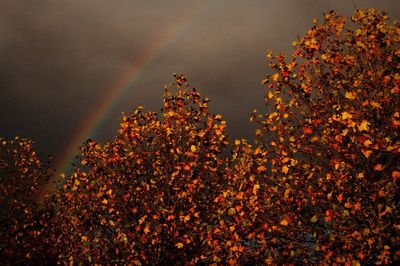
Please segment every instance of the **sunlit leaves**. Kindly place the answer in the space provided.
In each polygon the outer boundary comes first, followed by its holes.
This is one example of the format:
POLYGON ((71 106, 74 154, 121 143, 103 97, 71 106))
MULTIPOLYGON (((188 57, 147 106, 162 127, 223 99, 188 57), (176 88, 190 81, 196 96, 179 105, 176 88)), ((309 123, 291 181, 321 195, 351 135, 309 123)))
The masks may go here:
POLYGON ((0 136, 0 221, 1 225, 0 234, 0 256, 3 264, 7 265, 18 264, 30 264, 31 260, 39 256, 46 256, 47 252, 46 246, 43 241, 42 235, 46 235, 43 226, 48 220, 49 213, 46 213, 46 209, 47 197, 45 197, 47 191, 48 181, 53 173, 48 167, 40 158, 34 149, 34 142, 28 139, 17 137, 13 139, 5 139, 0 136))
POLYGON ((64 243, 53 243, 61 250, 68 250, 60 261, 72 254, 76 262, 87 263, 102 263, 102 261, 120 261, 122 255, 125 261, 131 263, 154 264, 196 260, 202 256, 202 261, 212 261, 213 254, 205 256, 203 252, 211 248, 204 241, 209 233, 213 224, 218 221, 216 205, 225 200, 229 196, 221 193, 225 178, 227 160, 223 153, 228 143, 225 131, 226 123, 220 114, 212 115, 208 113, 208 99, 200 97, 197 91, 188 87, 186 78, 182 75, 176 75, 175 87, 167 88, 164 95, 164 108, 160 114, 144 111, 143 107, 138 107, 130 114, 123 114, 120 129, 113 141, 101 144, 91 140, 81 147, 81 162, 86 168, 78 169, 67 179, 64 187, 58 191, 57 196, 62 203, 57 214, 59 237, 63 238, 64 243), (87 241, 78 241, 86 245, 77 245, 75 239, 81 240, 81 234, 87 235, 87 241), (164 252, 159 251, 160 246, 164 252))
MULTIPOLYGON (((165 89, 161 113, 147 112, 141 106, 122 116, 119 129, 114 139, 103 144, 89 139, 81 148, 80 163, 69 176, 61 176, 62 183, 53 198, 53 209, 43 214, 35 225, 41 229, 28 231, 30 236, 42 235, 50 253, 62 264, 97 264, 106 263, 144 265, 172 264, 291 265, 337 265, 392 264, 399 260, 398 188, 400 177, 399 160, 400 148, 398 128, 400 124, 399 75, 399 24, 389 24, 387 15, 372 9, 356 11, 351 21, 331 11, 325 14, 321 23, 316 19, 312 28, 301 38, 293 42, 294 51, 291 57, 266 52, 273 72, 261 81, 266 86, 265 99, 267 106, 265 114, 253 112, 249 119, 257 124, 255 131, 256 142, 251 144, 244 139, 237 139, 229 146, 226 130, 227 123, 220 114, 209 114, 209 100, 190 88, 184 75, 175 75, 175 83, 165 89)), ((12 164, 2 158, 0 169, 11 169, 27 180, 38 180, 40 164, 30 142, 0 139, 0 150, 12 159, 12 164)), ((20 240, 18 230, 32 227, 21 222, 26 216, 32 225, 32 210, 25 201, 15 203, 22 216, 8 228, 14 228, 14 245, 20 240)), ((31 192, 30 188, 2 183, 2 193, 31 192)), ((30 259, 35 254, 31 250, 21 255, 30 259)))
POLYGON ((321 262, 329 264, 389 263, 399 257, 384 248, 383 243, 392 243, 399 240, 393 225, 396 216, 386 206, 398 208, 397 196, 398 175, 400 115, 399 80, 398 68, 400 32, 398 23, 387 23, 388 15, 373 9, 357 10, 352 18, 348 19, 333 12, 326 13, 322 22, 314 21, 314 25, 304 36, 293 43, 294 51, 290 59, 283 55, 269 56, 272 72, 263 82, 266 87, 265 98, 268 112, 264 114, 252 114, 252 120, 259 125, 256 136, 258 143, 269 152, 259 165, 266 168, 255 173, 267 175, 264 182, 257 181, 271 194, 265 200, 268 211, 282 218, 272 218, 266 223, 282 225, 278 234, 270 233, 287 248, 267 260, 299 264, 317 264, 321 262), (368 234, 368 241, 358 232, 360 224, 366 228, 375 228, 374 235, 368 234), (280 234, 293 236, 286 239, 280 234), (293 248, 302 251, 292 253, 293 248), (293 254, 289 260, 287 254, 293 254))

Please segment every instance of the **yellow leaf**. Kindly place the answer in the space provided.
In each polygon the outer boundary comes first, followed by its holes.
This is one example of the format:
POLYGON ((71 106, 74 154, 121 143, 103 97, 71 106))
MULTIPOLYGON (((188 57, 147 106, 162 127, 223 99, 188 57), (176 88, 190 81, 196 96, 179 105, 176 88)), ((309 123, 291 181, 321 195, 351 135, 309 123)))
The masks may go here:
POLYGON ((241 141, 237 139, 236 141, 235 139, 235 145, 240 145, 241 143, 241 141))
POLYGON ((192 145, 190 149, 192 153, 193 151, 193 154, 196 150, 196 146, 192 145))
POLYGON ((190 215, 188 215, 184 217, 184 221, 186 222, 190 220, 190 215))
POLYGON ((366 158, 369 158, 372 153, 372 151, 370 150, 362 150, 362 152, 366 158))
POLYGON ((360 80, 356 80, 355 82, 354 80, 353 87, 358 87, 361 83, 361 81, 360 80))
POLYGON ((345 97, 350 100, 356 99, 355 98, 356 94, 353 92, 347 92, 346 90, 345 95, 345 97))
POLYGON ((267 76, 266 78, 264 78, 261 82, 262 85, 266 84, 269 80, 267 76))
POLYGON ((270 99, 274 97, 274 95, 271 91, 269 92, 268 93, 268 99, 270 99))
POLYGON ((257 195, 258 190, 260 187, 260 185, 259 184, 255 184, 253 188, 253 194, 256 195, 257 195))
POLYGON ((380 104, 378 102, 372 101, 370 105, 376 108, 381 109, 382 108, 380 104))
POLYGON ((272 75, 272 79, 275 81, 277 81, 279 77, 279 75, 280 74, 276 73, 272 75))
POLYGON ((88 238, 86 236, 82 236, 81 239, 82 242, 86 242, 88 238))
POLYGON ((286 174, 288 173, 289 169, 286 165, 282 167, 282 172, 286 174))
POLYGON ((230 208, 228 211, 228 215, 232 216, 235 215, 236 211, 235 208, 230 208))
POLYGON ((352 117, 352 115, 345 111, 346 112, 342 112, 342 120, 349 119, 353 118, 352 117))
POLYGON ((280 223, 280 225, 284 226, 288 226, 289 222, 285 219, 283 219, 280 223))
POLYGON ((103 204, 107 204, 108 203, 107 199, 103 199, 102 202, 103 204))
POLYGON ((284 193, 284 199, 288 199, 289 198, 290 190, 291 189, 286 189, 284 193))
POLYGON ((357 178, 359 179, 363 179, 365 177, 363 172, 361 172, 357 174, 357 178))
POLYGON ((318 219, 317 215, 314 215, 311 219, 312 224, 313 223, 315 223, 319 220, 318 219))
POLYGON ((180 242, 175 245, 177 248, 183 248, 184 244, 180 242))
POLYGON ((371 124, 367 121, 365 120, 364 119, 358 127, 359 130, 362 131, 367 131, 369 128, 369 124, 371 124))

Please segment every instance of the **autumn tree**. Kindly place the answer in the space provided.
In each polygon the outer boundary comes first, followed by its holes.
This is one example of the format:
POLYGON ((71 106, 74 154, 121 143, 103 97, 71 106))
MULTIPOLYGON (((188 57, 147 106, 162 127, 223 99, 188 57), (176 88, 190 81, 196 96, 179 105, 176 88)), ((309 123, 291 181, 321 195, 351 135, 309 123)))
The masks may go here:
POLYGON ((81 148, 80 163, 69 176, 63 178, 62 184, 38 211, 34 203, 39 187, 49 175, 32 148, 32 142, 24 139, 0 140, 0 191, 2 228, 0 252, 6 263, 48 262, 54 263, 53 258, 63 264, 158 264, 303 265, 347 265, 394 264, 400 257, 399 221, 400 143, 399 137, 400 115, 399 85, 400 81, 400 29, 398 23, 389 23, 386 13, 369 10, 357 10, 350 20, 333 12, 326 13, 322 22, 314 21, 314 25, 304 36, 293 43, 294 51, 290 58, 268 52, 272 73, 262 80, 266 87, 266 113, 253 113, 250 118, 258 125, 255 144, 240 138, 229 145, 221 115, 212 115, 207 108, 209 100, 188 86, 185 75, 176 75, 175 83, 165 89, 162 113, 147 112, 140 106, 122 117, 119 129, 114 139, 103 144, 89 139, 81 148))
POLYGON ((268 52, 273 72, 262 81, 268 87, 265 96, 268 112, 264 115, 255 113, 252 118, 260 125, 256 132, 259 149, 265 152, 265 178, 262 185, 269 193, 264 210, 270 216, 265 225, 269 238, 274 240, 270 255, 266 262, 306 264, 391 264, 400 259, 399 214, 400 142, 399 138, 400 110, 399 86, 400 82, 400 28, 397 22, 389 23, 387 14, 373 9, 359 10, 349 19, 332 12, 325 14, 323 22, 314 21, 314 25, 304 37, 293 42, 294 53, 288 58, 281 54, 275 56, 268 52))
POLYGON ((267 158, 267 152, 259 147, 255 148, 242 138, 241 140, 235 140, 234 145, 227 170, 224 190, 213 200, 216 202, 217 214, 219 222, 208 235, 209 242, 213 243, 209 247, 209 251, 213 256, 213 263, 235 265, 263 265, 271 255, 274 241, 273 237, 268 231, 272 226, 270 222, 274 213, 267 211, 271 207, 270 188, 266 183, 265 166, 267 158))
POLYGON ((0 137, 0 222, 1 226, 0 231, 0 255, 2 264, 16 264, 32 262, 43 262, 44 246, 39 236, 42 232, 43 228, 43 211, 42 206, 38 206, 38 200, 41 196, 41 190, 48 180, 52 172, 46 163, 42 162, 33 147, 34 144, 32 140, 17 137, 11 140, 0 137))
POLYGON ((164 96, 164 106, 161 115, 153 112, 145 112, 142 107, 135 108, 130 115, 123 115, 120 128, 114 140, 103 145, 89 139, 82 147, 81 167, 76 169, 57 194, 57 218, 54 222, 54 246, 57 251, 61 262, 102 263, 102 262, 135 264, 196 263, 209 260, 209 256, 202 253, 207 243, 207 232, 213 229, 217 222, 213 206, 214 200, 222 189, 225 169, 227 164, 225 149, 228 143, 225 132, 226 122, 221 119, 221 115, 211 115, 208 110, 208 99, 200 97, 197 91, 188 87, 185 76, 177 75, 175 87, 167 87, 164 96))

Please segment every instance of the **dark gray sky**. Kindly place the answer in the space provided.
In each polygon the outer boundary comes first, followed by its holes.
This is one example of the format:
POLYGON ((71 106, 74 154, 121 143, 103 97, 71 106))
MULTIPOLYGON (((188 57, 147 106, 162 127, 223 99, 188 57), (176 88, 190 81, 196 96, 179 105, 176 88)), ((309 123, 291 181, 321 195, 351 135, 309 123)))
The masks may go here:
POLYGON ((356 7, 372 7, 389 11, 390 19, 400 19, 400 1, 296 0, 207 1, 99 0, 0 0, 0 136, 11 137, 17 135, 34 139, 38 150, 45 154, 53 154, 55 158, 64 150, 68 142, 82 127, 82 122, 113 85, 135 62, 168 28, 194 9, 193 15, 182 32, 170 40, 168 45, 161 49, 142 74, 141 79, 132 86, 91 138, 102 141, 111 139, 118 128, 121 111, 129 112, 137 102, 143 104, 147 110, 159 111, 164 85, 173 82, 172 73, 186 73, 192 85, 211 100, 211 110, 215 113, 221 113, 228 122, 228 134, 234 138, 244 137, 251 138, 253 130, 249 124, 247 114, 255 108, 262 110, 264 89, 260 84, 263 75, 268 72, 265 51, 271 49, 276 52, 288 52, 292 41, 312 26, 312 18, 321 18, 323 13, 333 9, 339 13, 350 16, 356 7))

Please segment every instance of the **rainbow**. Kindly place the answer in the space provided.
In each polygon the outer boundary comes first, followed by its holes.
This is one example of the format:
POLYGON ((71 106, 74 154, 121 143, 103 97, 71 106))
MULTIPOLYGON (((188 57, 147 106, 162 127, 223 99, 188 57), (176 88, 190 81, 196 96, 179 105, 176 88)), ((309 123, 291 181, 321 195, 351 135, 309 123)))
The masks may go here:
POLYGON ((63 150, 60 157, 55 164, 56 174, 53 181, 58 178, 61 173, 65 173, 77 154, 79 146, 88 138, 94 134, 118 103, 123 96, 145 75, 146 71, 155 59, 164 52, 169 45, 183 36, 196 17, 205 10, 205 4, 197 4, 189 7, 188 10, 180 11, 176 13, 182 17, 167 27, 165 31, 158 35, 158 37, 140 57, 133 60, 132 66, 119 77, 116 81, 102 96, 90 113, 81 121, 79 129, 77 133, 73 135, 63 150))

